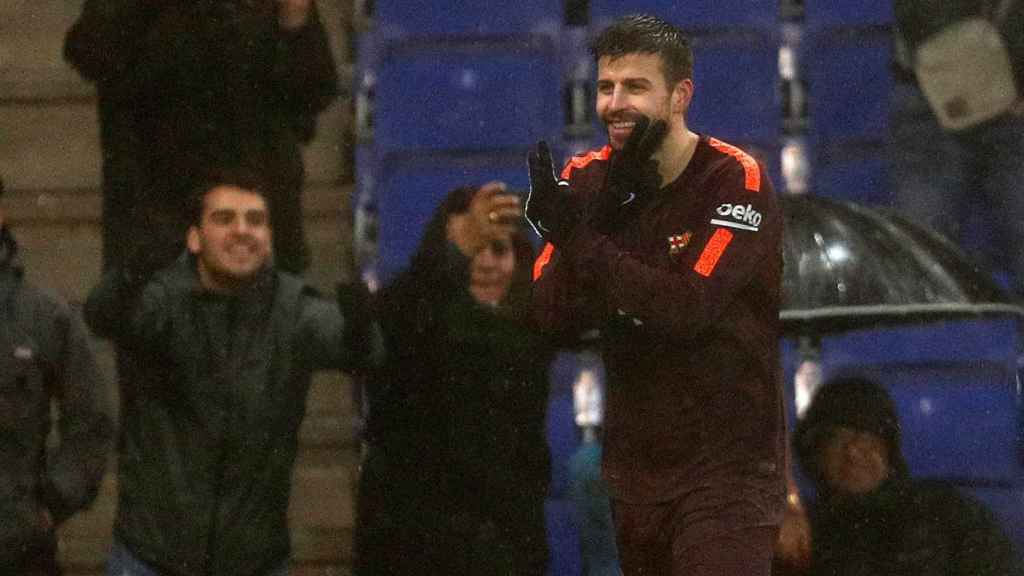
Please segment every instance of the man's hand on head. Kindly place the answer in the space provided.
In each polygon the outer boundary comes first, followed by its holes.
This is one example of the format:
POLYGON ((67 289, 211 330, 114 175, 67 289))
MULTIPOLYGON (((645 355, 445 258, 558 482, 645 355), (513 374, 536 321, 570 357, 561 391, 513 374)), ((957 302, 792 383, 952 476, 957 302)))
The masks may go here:
POLYGON ((508 193, 504 182, 494 181, 483 185, 474 193, 467 212, 451 215, 448 224, 448 237, 464 254, 471 257, 493 240, 507 240, 515 234, 523 214, 519 197, 508 193))
POLYGON ((581 218, 580 202, 573 195, 568 181, 555 178, 551 153, 545 141, 539 141, 535 150, 529 154, 528 160, 531 185, 526 207, 526 216, 531 225, 539 236, 557 246, 563 244, 569 237, 581 218))

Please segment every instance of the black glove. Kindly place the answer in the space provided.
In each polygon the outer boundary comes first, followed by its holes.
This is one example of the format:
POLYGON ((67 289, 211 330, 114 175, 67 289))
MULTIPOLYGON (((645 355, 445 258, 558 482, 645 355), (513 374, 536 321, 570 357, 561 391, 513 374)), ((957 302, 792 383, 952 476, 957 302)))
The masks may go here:
POLYGON ((658 169, 658 162, 651 157, 659 149, 667 133, 667 125, 662 119, 652 123, 646 116, 640 116, 636 121, 634 128, 622 149, 612 154, 604 192, 596 198, 591 209, 591 221, 595 230, 605 233, 613 232, 624 223, 628 215, 648 201, 660 189, 661 179, 658 169))
POLYGON ((525 213, 528 221, 539 236, 557 246, 565 242, 580 220, 582 211, 579 200, 574 197, 568 181, 555 178, 550 150, 545 141, 539 141, 536 150, 530 153, 528 158, 531 187, 527 200, 525 213))

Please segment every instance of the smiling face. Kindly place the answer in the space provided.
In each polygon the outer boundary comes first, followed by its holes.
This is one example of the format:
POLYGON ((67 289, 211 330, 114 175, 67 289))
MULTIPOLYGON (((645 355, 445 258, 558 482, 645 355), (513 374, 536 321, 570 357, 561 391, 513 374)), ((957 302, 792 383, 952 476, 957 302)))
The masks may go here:
POLYGON ((204 287, 215 292, 230 293, 254 278, 256 274, 267 262, 271 252, 271 235, 268 209, 264 197, 256 192, 229 185, 221 185, 213 188, 205 194, 199 223, 189 228, 187 239, 188 248, 196 257, 201 282, 204 287))
POLYGON ((515 251, 511 240, 507 239, 493 240, 473 257, 470 268, 470 282, 469 291, 476 301, 485 305, 496 306, 502 302, 508 294, 512 281, 516 264, 515 251))
POLYGON ((620 150, 629 136, 639 115, 647 116, 651 121, 662 120, 669 124, 671 130, 685 129, 684 115, 693 93, 692 80, 685 79, 672 86, 667 83, 662 67, 661 55, 656 54, 630 53, 619 56, 603 56, 598 61, 596 112, 607 128, 609 141, 613 149, 620 150))

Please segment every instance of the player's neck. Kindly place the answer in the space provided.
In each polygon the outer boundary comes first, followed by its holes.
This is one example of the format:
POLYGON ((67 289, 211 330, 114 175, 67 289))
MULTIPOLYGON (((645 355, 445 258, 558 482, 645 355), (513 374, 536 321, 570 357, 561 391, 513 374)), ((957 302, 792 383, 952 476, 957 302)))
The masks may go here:
POLYGON ((659 162, 659 172, 662 178, 662 186, 670 184, 678 178, 690 163, 696 149, 699 139, 698 135, 684 128, 679 130, 671 132, 667 135, 657 158, 659 162))

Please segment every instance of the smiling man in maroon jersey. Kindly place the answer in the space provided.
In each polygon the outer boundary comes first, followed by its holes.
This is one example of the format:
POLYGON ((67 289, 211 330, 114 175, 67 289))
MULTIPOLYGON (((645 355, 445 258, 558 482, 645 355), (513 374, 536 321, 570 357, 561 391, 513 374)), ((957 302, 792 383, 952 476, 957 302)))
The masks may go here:
POLYGON ((609 146, 571 159, 558 179, 552 174, 549 148, 541 142, 530 158, 531 192, 526 211, 530 222, 548 244, 535 266, 534 318, 545 331, 571 339, 595 327, 602 332, 609 382, 603 468, 612 490, 615 521, 623 571, 628 575, 767 575, 784 499, 784 424, 778 344, 782 261, 782 220, 771 183, 759 163, 741 149, 688 129, 685 116, 693 96, 692 55, 687 38, 676 28, 653 16, 628 16, 603 31, 590 46, 598 67, 596 110, 608 128, 609 146))

